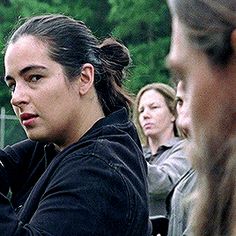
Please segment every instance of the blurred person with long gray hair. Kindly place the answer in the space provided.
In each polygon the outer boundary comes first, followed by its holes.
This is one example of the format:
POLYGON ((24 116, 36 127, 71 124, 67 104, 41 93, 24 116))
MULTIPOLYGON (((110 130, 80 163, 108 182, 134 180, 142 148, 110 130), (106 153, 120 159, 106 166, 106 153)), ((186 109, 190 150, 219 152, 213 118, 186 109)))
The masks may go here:
POLYGON ((190 111, 192 119, 192 147, 191 151, 193 167, 197 169, 199 185, 196 198, 197 200, 192 217, 192 234, 198 236, 236 235, 236 92, 236 0, 168 0, 168 4, 172 15, 172 38, 170 52, 168 58, 168 66, 173 75, 182 79, 189 94, 190 98, 190 111))

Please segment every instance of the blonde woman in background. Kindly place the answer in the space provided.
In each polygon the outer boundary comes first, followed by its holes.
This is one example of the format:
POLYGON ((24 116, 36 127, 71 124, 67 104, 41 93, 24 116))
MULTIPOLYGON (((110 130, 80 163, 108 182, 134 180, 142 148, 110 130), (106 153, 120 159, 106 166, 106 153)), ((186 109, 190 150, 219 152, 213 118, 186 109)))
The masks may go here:
POLYGON ((137 94, 134 109, 134 118, 143 146, 144 155, 147 161, 148 167, 148 182, 150 202, 150 217, 153 217, 157 215, 161 215, 166 216, 166 198, 182 175, 190 169, 190 167, 183 149, 185 140, 182 139, 179 135, 176 127, 175 90, 168 85, 161 83, 152 83, 143 87, 137 94))

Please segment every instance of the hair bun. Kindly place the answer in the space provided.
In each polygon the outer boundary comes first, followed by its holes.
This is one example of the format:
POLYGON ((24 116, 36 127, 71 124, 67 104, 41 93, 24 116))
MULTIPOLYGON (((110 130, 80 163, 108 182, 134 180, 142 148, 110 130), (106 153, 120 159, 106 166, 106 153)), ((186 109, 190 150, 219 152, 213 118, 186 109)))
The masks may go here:
POLYGON ((130 64, 131 60, 129 52, 127 48, 122 44, 113 38, 106 38, 99 46, 99 47, 101 50, 102 57, 109 63, 113 70, 122 70, 130 64))

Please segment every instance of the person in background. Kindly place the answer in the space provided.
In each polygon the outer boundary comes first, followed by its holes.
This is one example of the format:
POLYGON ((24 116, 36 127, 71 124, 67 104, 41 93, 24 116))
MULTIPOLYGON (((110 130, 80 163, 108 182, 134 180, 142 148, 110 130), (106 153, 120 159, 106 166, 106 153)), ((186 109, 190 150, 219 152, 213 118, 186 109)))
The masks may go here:
POLYGON ((236 87, 236 4, 235 0, 217 0, 213 1, 209 0, 168 0, 168 4, 172 15, 172 35, 170 52, 168 58, 168 66, 174 76, 181 78, 185 84, 187 92, 190 98, 190 113, 192 121, 191 143, 192 147, 190 154, 191 154, 193 166, 196 169, 198 177, 198 185, 196 198, 198 200, 193 210, 192 219, 192 235, 197 236, 228 235, 226 236, 236 235, 236 144, 236 95, 235 91, 236 87))
POLYGON ((9 39, 5 53, 5 81, 12 93, 11 103, 15 112, 29 139, 34 141, 27 140, 0 151, 0 177, 1 181, 0 196, 0 229, 1 235, 53 235, 58 236, 63 235, 110 235, 151 235, 151 228, 148 212, 147 174, 147 166, 142 154, 141 146, 135 126, 128 118, 131 101, 130 97, 122 89, 125 71, 130 62, 129 50, 112 38, 105 39, 101 44, 93 35, 84 23, 63 15, 52 14, 32 17, 20 26, 9 39), (10 186, 12 193, 12 199, 8 200, 6 195, 10 186))
MULTIPOLYGON (((168 236, 185 235, 189 235, 190 229, 189 224, 189 220, 194 203, 193 202, 193 194, 196 188, 197 182, 197 178, 196 171, 191 168, 182 176, 168 196, 167 199, 167 204, 169 223, 168 232, 168 236)), ((179 130, 186 139, 185 145, 186 153, 188 153, 188 148, 190 144, 191 134, 191 120, 189 104, 189 97, 186 91, 184 82, 182 80, 178 80, 176 88, 176 107, 177 113, 176 124, 179 130)), ((191 160, 188 161, 191 162, 191 160)))
POLYGON ((177 126, 179 131, 184 138, 190 138, 191 134, 191 117, 189 113, 190 111, 189 104, 189 100, 188 95, 185 91, 185 85, 183 81, 181 80, 175 83, 177 83, 176 90, 176 96, 175 100, 176 104, 176 110, 177 114, 176 121, 176 126, 177 126))
POLYGON ((175 90, 168 85, 161 83, 152 83, 143 87, 137 94, 134 109, 134 120, 138 129, 143 145, 144 155, 147 161, 148 167, 148 182, 150 202, 150 218, 158 215, 166 216, 166 198, 180 178, 185 172, 189 170, 190 166, 183 150, 184 141, 179 135, 176 126, 175 94, 175 90))

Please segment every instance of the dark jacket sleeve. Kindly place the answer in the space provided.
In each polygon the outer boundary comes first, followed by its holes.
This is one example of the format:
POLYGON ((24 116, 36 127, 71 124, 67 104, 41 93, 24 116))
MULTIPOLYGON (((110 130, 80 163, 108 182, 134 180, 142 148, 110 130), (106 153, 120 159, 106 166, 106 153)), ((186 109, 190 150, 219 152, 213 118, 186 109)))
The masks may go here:
MULTIPOLYGON (((127 199, 128 199, 126 188, 115 169, 111 172, 109 166, 104 165, 98 158, 96 166, 90 158, 86 158, 78 164, 78 158, 70 156, 70 162, 66 161, 60 164, 60 168, 58 168, 50 178, 50 182, 43 195, 40 199, 35 198, 33 202, 26 202, 24 208, 31 209, 35 207, 35 211, 32 217, 25 215, 19 218, 14 213, 7 199, 0 193, 0 231, 3 235, 14 236, 18 235, 23 236, 29 235, 34 236, 43 235, 47 236, 78 235, 82 236, 89 235, 103 236, 107 235, 127 235, 122 227, 118 229, 114 230, 114 222, 119 222, 123 225, 129 224, 126 218, 120 215, 129 215, 130 209, 127 199), (37 202, 37 206, 33 205, 37 202), (24 223, 25 221, 30 223, 24 223)), ((34 189, 32 194, 37 190, 34 189)), ((49 182, 46 178, 45 182, 49 182)))
MULTIPOLYGON (((0 192, 5 195, 7 195, 9 191, 9 184, 8 177, 6 171, 2 162, 0 160, 0 184, 1 182, 0 187, 0 192)), ((0 156, 3 157, 3 155, 6 159, 7 158, 7 154, 4 151, 0 150, 0 156)))
MULTIPOLYGON (((26 191, 22 193, 22 188, 27 182, 29 188, 30 173, 32 172, 31 167, 35 168, 34 165, 42 158, 44 151, 44 143, 35 142, 30 140, 25 140, 11 146, 7 146, 2 150, 0 150, 0 211, 0 229, 1 235, 21 235, 22 233, 18 229, 22 228, 23 222, 20 221, 14 208, 14 196, 19 195, 24 196, 26 200, 28 193, 26 197, 26 191), (9 192, 9 188, 11 191, 11 201, 7 196, 9 192)), ((24 235, 31 235, 30 230, 24 235)), ((33 187, 33 182, 31 184, 33 187)))
MULTIPOLYGON (((15 228, 17 224, 16 217, 15 213, 7 197, 7 195, 9 191, 9 185, 8 176, 6 170, 2 161, 1 160, 0 169, 0 229, 1 235, 7 235, 7 230, 15 228)), ((2 160, 7 160, 5 159, 11 158, 2 150, 0 150, 0 156, 2 160)))
POLYGON ((32 181, 32 177, 28 175, 35 172, 33 171, 37 169, 38 164, 42 158, 44 154, 44 143, 35 142, 28 139, 23 141, 22 141, 11 146, 8 146, 4 148, 0 156, 0 160, 4 166, 7 176, 8 181, 12 192, 15 193, 19 191, 31 178, 32 181))

